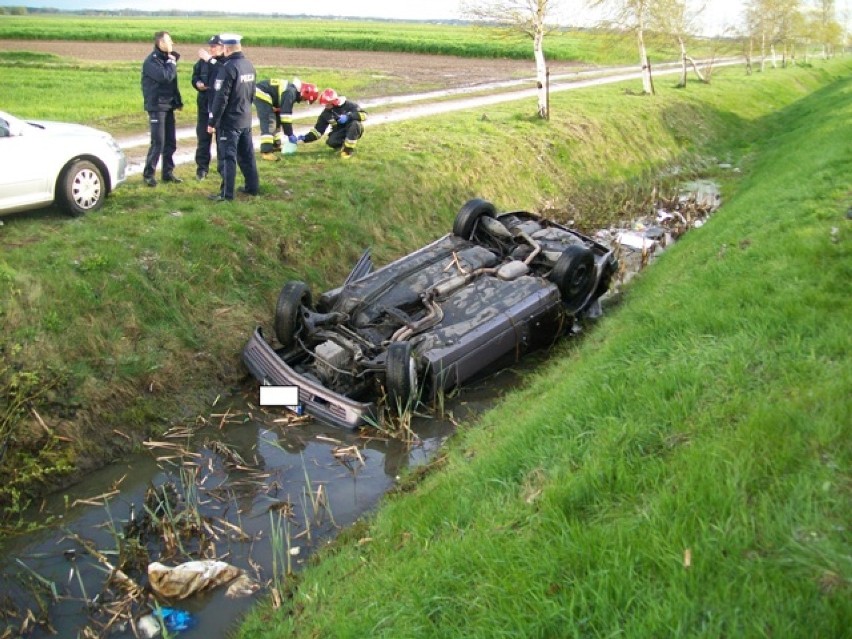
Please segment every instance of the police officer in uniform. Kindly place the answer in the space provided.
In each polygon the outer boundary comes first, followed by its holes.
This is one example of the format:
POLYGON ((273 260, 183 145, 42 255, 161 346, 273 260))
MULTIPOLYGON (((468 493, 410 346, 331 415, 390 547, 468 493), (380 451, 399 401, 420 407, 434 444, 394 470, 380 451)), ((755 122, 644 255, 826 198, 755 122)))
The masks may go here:
POLYGON ((208 123, 208 132, 216 134, 222 156, 222 187, 220 193, 211 195, 210 199, 219 202, 233 200, 235 195, 236 169, 239 165, 246 184, 238 190, 251 196, 259 194, 259 178, 256 165, 251 131, 252 119, 252 104, 256 87, 256 76, 254 66, 242 53, 241 36, 234 34, 220 34, 226 59, 218 73, 214 85, 215 95, 208 123))
POLYGON ((183 106, 177 80, 177 62, 180 56, 173 49, 173 44, 170 34, 164 30, 154 34, 154 49, 145 59, 142 66, 141 83, 145 109, 148 113, 150 129, 150 144, 143 172, 143 179, 148 186, 155 187, 157 183, 155 176, 157 166, 162 155, 162 178, 164 182, 182 182, 173 173, 175 167, 173 155, 177 148, 174 110, 181 110, 183 106))
POLYGON ((295 144, 297 139, 293 131, 293 105, 304 100, 312 104, 319 96, 316 85, 302 82, 298 77, 289 82, 282 79, 273 79, 263 80, 257 83, 254 102, 256 107, 261 131, 260 142, 261 159, 271 161, 278 161, 282 145, 282 131, 291 143, 295 144))
POLYGON ((192 86, 197 92, 197 122, 196 126, 197 146, 195 154, 196 169, 196 179, 201 180, 205 179, 208 173, 211 159, 211 144, 214 138, 207 130, 211 97, 214 93, 212 88, 218 64, 224 61, 223 48, 221 41, 217 34, 208 39, 208 49, 199 49, 199 59, 193 67, 192 80, 192 86))

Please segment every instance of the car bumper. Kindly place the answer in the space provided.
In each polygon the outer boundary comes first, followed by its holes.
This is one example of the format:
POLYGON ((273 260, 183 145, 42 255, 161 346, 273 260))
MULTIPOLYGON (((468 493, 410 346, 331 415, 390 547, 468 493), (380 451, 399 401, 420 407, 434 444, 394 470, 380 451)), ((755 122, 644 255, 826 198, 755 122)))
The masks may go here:
POLYGON ((301 375, 291 368, 267 342, 263 337, 261 330, 258 326, 243 350, 243 360, 251 374, 263 385, 284 386, 298 386, 300 402, 306 412, 320 420, 343 428, 354 429, 376 422, 376 404, 359 402, 333 392, 316 382, 301 375))

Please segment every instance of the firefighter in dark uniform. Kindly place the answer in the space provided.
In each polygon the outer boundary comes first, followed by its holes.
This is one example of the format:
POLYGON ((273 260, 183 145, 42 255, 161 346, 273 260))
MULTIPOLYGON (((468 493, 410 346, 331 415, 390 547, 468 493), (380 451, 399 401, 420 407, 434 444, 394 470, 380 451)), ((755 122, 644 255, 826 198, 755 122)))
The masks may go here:
POLYGON ((282 146, 282 131, 291 143, 296 143, 297 139, 293 132, 293 105, 304 100, 312 104, 319 96, 316 85, 309 83, 303 83, 298 77, 289 82, 282 79, 271 79, 258 82, 254 101, 257 110, 261 133, 260 139, 262 160, 276 161, 282 146))
POLYGON ((174 110, 180 110, 183 105, 177 81, 177 62, 180 56, 173 49, 173 43, 169 33, 162 31, 154 34, 154 49, 143 62, 141 78, 141 86, 144 102, 144 109, 148 112, 150 129, 150 144, 143 172, 143 179, 147 185, 153 187, 157 185, 155 174, 158 163, 162 156, 162 178, 164 182, 182 182, 173 174, 175 166, 173 156, 177 148, 174 110))
POLYGON ((259 194, 259 178, 256 165, 251 131, 252 121, 252 103, 255 93, 256 76, 254 66, 242 53, 241 36, 233 34, 220 34, 225 52, 226 60, 217 74, 214 86, 215 94, 208 125, 208 132, 216 133, 222 158, 222 173, 223 183, 220 193, 211 195, 210 199, 217 201, 229 201, 234 199, 237 165, 243 174, 245 185, 239 191, 253 196, 259 194))
POLYGON ((214 138, 207 130, 209 115, 210 98, 213 94, 212 86, 215 79, 216 67, 224 60, 223 49, 219 35, 214 35, 208 41, 208 49, 199 49, 199 60, 194 64, 191 82, 193 87, 197 92, 197 122, 196 126, 197 146, 195 154, 196 169, 196 179, 201 180, 205 179, 208 173, 211 159, 211 144, 214 138))
POLYGON ((366 118, 366 112, 357 104, 337 94, 335 90, 329 88, 323 91, 319 99, 320 103, 325 107, 313 128, 305 136, 298 136, 297 140, 307 143, 313 142, 320 139, 330 125, 331 131, 326 142, 332 148, 340 151, 342 159, 348 159, 354 155, 358 140, 362 137, 364 128, 362 123, 366 118))

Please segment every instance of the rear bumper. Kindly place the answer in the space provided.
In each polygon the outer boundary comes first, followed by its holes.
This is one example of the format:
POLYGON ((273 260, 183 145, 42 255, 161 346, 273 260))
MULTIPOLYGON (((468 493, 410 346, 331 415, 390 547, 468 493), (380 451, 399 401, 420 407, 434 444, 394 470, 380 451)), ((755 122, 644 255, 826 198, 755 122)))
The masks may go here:
POLYGON ((263 385, 288 386, 298 386, 300 402, 307 413, 324 422, 348 429, 354 429, 376 422, 375 404, 359 402, 333 392, 316 382, 301 375, 291 368, 266 341, 259 327, 255 331, 243 350, 243 360, 251 374, 263 385))

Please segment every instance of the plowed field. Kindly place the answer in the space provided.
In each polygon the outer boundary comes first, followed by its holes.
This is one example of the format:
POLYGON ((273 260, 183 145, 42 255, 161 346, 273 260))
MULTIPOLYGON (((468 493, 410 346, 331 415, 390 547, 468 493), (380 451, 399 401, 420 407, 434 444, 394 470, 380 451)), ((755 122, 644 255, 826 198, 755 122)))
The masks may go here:
MULTIPOLYGON (((471 86, 487 82, 534 76, 535 70, 531 49, 529 61, 502 59, 478 59, 449 56, 359 51, 336 52, 324 50, 247 46, 244 52, 255 65, 300 68, 368 70, 384 73, 396 79, 401 93, 405 93, 410 87, 421 85, 425 79, 438 82, 447 88, 471 86)), ((90 61, 118 61, 139 60, 140 64, 151 48, 150 43, 121 43, 21 40, 0 41, 0 50, 23 50, 50 53, 90 61)), ((175 47, 187 62, 195 61, 199 43, 185 44, 178 42, 175 47)), ((582 65, 566 62, 549 63, 552 75, 576 70, 582 65)))

